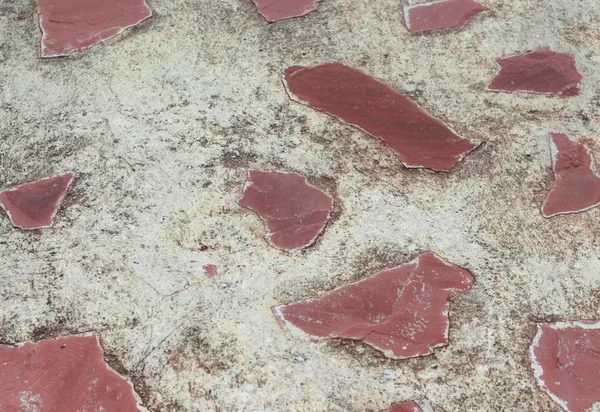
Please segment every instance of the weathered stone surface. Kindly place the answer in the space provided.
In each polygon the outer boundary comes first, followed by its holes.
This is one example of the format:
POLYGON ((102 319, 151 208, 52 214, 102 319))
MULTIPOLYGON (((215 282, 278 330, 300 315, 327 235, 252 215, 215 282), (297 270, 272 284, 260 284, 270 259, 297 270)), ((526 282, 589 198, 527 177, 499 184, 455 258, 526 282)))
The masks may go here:
POLYGON ((21 229, 37 229, 51 227, 53 223, 54 217, 74 177, 74 173, 65 173, 65 174, 39 180, 34 182, 28 183, 0 192, 0 205, 6 212, 14 226, 21 229))
POLYGON ((530 349, 531 363, 536 380, 541 389, 566 411, 575 412, 595 410, 600 407, 600 320, 580 321, 538 324, 538 330, 530 349))
POLYGON ((67 56, 75 52, 81 52, 100 42, 115 36, 121 33, 128 28, 138 24, 152 15, 151 11, 144 0, 130 0, 124 1, 114 0, 37 0, 37 12, 39 16, 39 22, 43 35, 41 57, 48 57, 67 56))
POLYGON ((269 22, 274 22, 291 18, 305 15, 317 9, 319 0, 253 0, 260 14, 269 22))
POLYGON ((244 207, 253 210, 263 221, 267 230, 265 238, 269 245, 286 252, 293 252, 311 246, 322 232, 330 218, 333 211, 333 198, 320 190, 308 184, 304 176, 294 173, 250 171, 239 204, 244 207))
POLYGON ((448 298, 451 293, 470 289, 475 282, 470 272, 446 262, 431 252, 425 252, 412 261, 392 269, 385 270, 363 280, 343 286, 320 297, 274 307, 273 312, 280 323, 292 325, 315 339, 326 339, 343 338, 359 340, 381 351, 389 358, 400 359, 433 354, 433 349, 447 345, 449 328, 448 311, 448 298))
POLYGON ((443 0, 434 2, 413 5, 404 7, 404 14, 407 29, 412 32, 429 31, 450 28, 458 28, 463 26, 469 19, 478 14, 489 9, 483 5, 472 0, 443 0))
POLYGON ((448 172, 470 152, 481 143, 458 135, 441 121, 432 117, 414 102, 377 80, 357 70, 338 63, 332 63, 309 68, 294 65, 285 70, 283 80, 289 95, 293 100, 329 114, 380 139, 390 147, 406 167, 429 169, 448 172))
POLYGON ((27 342, 16 345, 0 345, 0 410, 10 412, 15 411, 48 412, 71 411, 101 411, 138 412, 138 400, 130 383, 111 369, 103 360, 103 353, 96 334, 85 334, 44 340, 36 343, 27 342))
POLYGON ((422 412, 422 410, 418 404, 416 402, 412 401, 407 401, 395 404, 388 408, 380 412, 422 412))
POLYGON ((502 92, 523 92, 552 95, 575 96, 579 94, 578 87, 582 77, 577 70, 573 56, 567 54, 550 51, 538 51, 530 53, 496 60, 499 70, 488 86, 486 90, 502 92))
POLYGON ((553 133, 551 137, 551 158, 554 175, 554 182, 542 205, 542 214, 546 217, 581 212, 600 205, 600 176, 596 169, 593 155, 589 147, 583 143, 574 141, 565 134, 553 133))

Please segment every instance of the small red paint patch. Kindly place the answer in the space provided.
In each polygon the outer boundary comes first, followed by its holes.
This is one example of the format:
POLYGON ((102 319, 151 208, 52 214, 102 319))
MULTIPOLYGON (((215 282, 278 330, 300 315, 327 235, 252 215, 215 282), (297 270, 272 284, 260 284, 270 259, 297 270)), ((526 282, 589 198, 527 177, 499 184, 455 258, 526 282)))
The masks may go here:
POLYGON ((301 16, 305 15, 317 9, 317 5, 320 0, 254 0, 254 2, 257 7, 259 13, 269 22, 273 22, 301 16))
POLYGON ((406 401, 404 402, 395 404, 388 408, 380 412, 422 412, 422 410, 418 404, 416 402, 412 401, 406 401))
POLYGON ((470 272, 446 262, 431 252, 425 252, 414 260, 395 268, 383 271, 361 281, 343 286, 318 298, 310 299, 272 308, 278 321, 293 325, 312 337, 318 339, 328 339, 343 338, 359 340, 381 351, 389 358, 400 359, 428 355, 436 348, 448 345, 448 298, 451 293, 470 289, 475 281, 470 272))
POLYGON ((152 15, 151 11, 144 0, 37 0, 37 12, 39 16, 39 23, 43 34, 41 57, 48 57, 67 56, 75 52, 81 52, 100 42, 120 34, 126 29, 138 24, 152 15))
POLYGON ((96 335, 92 334, 47 339, 36 343, 26 342, 16 346, 0 345, 0 410, 7 411, 106 411, 139 412, 138 402, 129 382, 108 367, 103 358, 103 353, 96 335))
POLYGON ((530 348, 530 358, 536 380, 541 389, 566 411, 589 411, 593 406, 600 407, 600 320, 581 321, 538 324, 538 331, 530 348))
POLYGON ((304 176, 294 173, 250 171, 239 204, 244 207, 252 210, 259 215, 264 222, 267 230, 265 239, 271 246, 286 252, 292 252, 309 247, 314 243, 323 230, 330 218, 333 211, 333 198, 320 190, 308 184, 304 176))
POLYGON ((334 116, 380 139, 390 147, 406 167, 429 169, 448 172, 470 152, 476 148, 480 143, 459 136, 441 121, 432 117, 414 102, 377 80, 357 70, 338 63, 334 63, 308 68, 293 66, 284 71, 283 79, 289 95, 293 100, 334 116))
POLYGON ((203 266, 203 270, 206 277, 211 278, 217 275, 216 265, 208 264, 203 266))
POLYGON ((554 176, 554 182, 542 205, 542 214, 546 217, 581 212, 600 205, 600 176, 596 169, 593 156, 589 147, 582 143, 571 140, 566 134, 552 133, 551 138, 551 157, 554 176))
POLYGON ((481 4, 471 0, 443 0, 434 2, 414 5, 404 7, 404 13, 407 29, 412 32, 429 31, 450 28, 458 28, 463 26, 469 19, 478 14, 489 9, 481 4))
POLYGON ((495 60, 499 67, 499 71, 488 86, 486 90, 502 92, 523 92, 552 95, 575 96, 579 94, 578 87, 582 77, 577 70, 573 56, 567 54, 550 51, 538 51, 531 53, 495 60))
POLYGON ((0 205, 5 210, 14 226, 21 229, 37 229, 51 227, 53 223, 54 217, 59 207, 61 201, 65 196, 74 177, 74 173, 67 173, 62 175, 39 180, 34 182, 28 183, 0 192, 0 205))

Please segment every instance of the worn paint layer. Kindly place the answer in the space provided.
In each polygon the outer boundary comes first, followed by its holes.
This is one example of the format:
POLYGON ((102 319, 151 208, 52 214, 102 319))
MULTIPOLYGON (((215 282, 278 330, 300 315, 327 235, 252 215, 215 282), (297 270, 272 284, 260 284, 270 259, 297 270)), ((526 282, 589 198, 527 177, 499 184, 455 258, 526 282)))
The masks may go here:
POLYGON ((269 22, 274 22, 291 18, 305 15, 317 9, 318 3, 321 0, 253 0, 260 14, 269 22))
POLYGON ((447 345, 449 325, 448 312, 448 298, 451 293, 470 289, 475 281, 470 272, 449 263, 430 252, 425 252, 412 261, 392 269, 385 270, 361 281, 343 286, 320 297, 274 307, 273 312, 280 323, 292 325, 315 339, 345 338, 359 340, 381 351, 389 358, 400 359, 433 354, 433 349, 447 345))
POLYGON ((600 205, 600 175, 596 169, 593 155, 590 149, 586 144, 572 140, 568 135, 554 132, 551 136, 551 158, 554 177, 554 182, 542 205, 542 214, 546 217, 581 212, 600 205))
POLYGON ((67 56, 75 52, 81 52, 100 42, 115 36, 121 33, 128 28, 136 25, 151 16, 152 12, 144 0, 37 0, 37 11, 42 32, 42 57, 50 57, 67 56))
POLYGON ((412 401, 407 401, 395 404, 388 408, 380 412, 422 412, 422 410, 418 404, 416 402, 412 401))
POLYGON ((250 209, 257 213, 263 221, 267 230, 265 238, 269 245, 286 252, 293 252, 311 246, 324 229, 332 214, 334 202, 332 197, 318 189, 308 184, 304 176, 294 173, 250 171, 239 203, 243 207, 250 209))
POLYGON ((130 383, 111 369, 103 360, 103 353, 96 334, 86 334, 43 340, 37 343, 27 342, 16 345, 0 345, 0 410, 5 411, 106 411, 135 412, 139 411, 137 397, 130 383))
POLYGON ((463 26, 469 19, 478 14, 489 9, 485 6, 472 0, 444 0, 429 3, 419 4, 404 7, 404 14, 407 29, 412 32, 429 31, 450 28, 458 28, 463 26))
POLYGON ((207 278, 212 278, 217 275, 217 271, 216 266, 211 264, 206 264, 208 265, 204 265, 203 268, 204 273, 207 278))
POLYGON ((441 121, 432 117, 410 99, 377 80, 357 70, 338 63, 332 63, 309 68, 293 66, 285 70, 283 79, 290 97, 294 100, 334 116, 351 125, 355 126, 386 143, 394 152, 406 167, 429 169, 448 172, 470 152, 478 146, 480 142, 463 138, 457 134, 441 121))
POLYGON ((600 409, 600 320, 580 321, 538 324, 538 330, 530 349, 531 363, 537 383, 552 399, 566 411, 577 412, 590 410, 594 407, 600 409))
POLYGON ((582 78, 576 67, 574 57, 568 54, 549 51, 538 51, 530 53, 496 60, 499 70, 488 86, 487 90, 502 92, 523 92, 552 95, 575 96, 579 94, 579 84, 582 78))

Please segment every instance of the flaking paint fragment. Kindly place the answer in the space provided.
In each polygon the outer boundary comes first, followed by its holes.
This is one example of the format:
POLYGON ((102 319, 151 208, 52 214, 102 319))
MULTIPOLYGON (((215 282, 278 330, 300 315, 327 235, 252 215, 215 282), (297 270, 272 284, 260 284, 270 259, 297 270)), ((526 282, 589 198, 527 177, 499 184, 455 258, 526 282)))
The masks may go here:
POLYGON ((279 323, 297 328, 316 340, 322 340, 342 338, 360 340, 394 359, 401 359, 432 354, 434 348, 448 345, 449 320, 448 315, 448 299, 450 294, 470 289, 475 281, 470 272, 449 263, 430 252, 426 252, 406 264, 380 272, 363 280, 343 286, 320 297, 274 307, 273 312, 279 323))
POLYGON ((600 175, 596 169, 593 155, 590 149, 586 144, 572 140, 568 135, 560 133, 551 133, 551 158, 554 177, 554 182, 542 205, 542 215, 547 218, 562 214, 568 214, 581 212, 600 205, 600 175))
POLYGON ((576 412, 600 410, 600 320, 579 321, 548 323, 538 324, 538 330, 530 349, 530 359, 535 378, 539 387, 565 411, 576 412))
POLYGON ((407 401, 395 404, 388 408, 380 412, 422 412, 422 410, 418 404, 416 402, 412 401, 407 401))
POLYGON ((406 167, 431 169, 437 171, 449 172, 469 153, 481 144, 477 141, 467 139, 458 135, 441 121, 432 117, 413 101, 379 81, 357 70, 338 63, 332 63, 309 68, 294 66, 287 68, 283 75, 284 84, 291 99, 333 116, 381 140, 390 147, 406 167))
POLYGON ((317 9, 318 3, 321 0, 253 0, 260 14, 269 22, 274 22, 291 18, 305 15, 317 9))
POLYGON ((250 171, 239 203, 243 207, 253 210, 264 222, 267 232, 265 238, 269 245, 286 252, 293 252, 311 246, 322 232, 330 218, 333 211, 334 202, 332 197, 313 186, 308 184, 305 177, 296 173, 285 173, 273 171, 250 171))
POLYGON ((0 345, 0 411, 101 411, 137 412, 143 409, 137 408, 140 401, 129 382, 110 368, 103 359, 103 352, 96 334, 91 333, 43 340, 36 343, 26 342, 15 345, 0 345))
POLYGON ((51 227, 61 202, 68 190, 74 178, 74 174, 70 172, 61 175, 47 178, 28 183, 12 188, 6 189, 0 193, 0 205, 6 212, 14 226, 21 229, 38 229, 51 227))
POLYGON ((412 32, 430 31, 448 28, 458 28, 463 26, 469 19, 482 12, 489 10, 486 6, 472 0, 443 0, 434 2, 413 5, 404 7, 404 14, 407 29, 412 32))

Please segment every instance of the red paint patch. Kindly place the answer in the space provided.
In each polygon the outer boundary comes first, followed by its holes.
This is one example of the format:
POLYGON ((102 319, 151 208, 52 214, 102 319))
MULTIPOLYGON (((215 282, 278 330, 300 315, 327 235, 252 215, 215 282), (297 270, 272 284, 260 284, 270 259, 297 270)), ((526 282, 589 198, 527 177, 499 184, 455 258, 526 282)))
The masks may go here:
POLYGON ((253 0, 260 14, 269 22, 273 22, 301 16, 305 15, 317 9, 317 5, 320 0, 253 0))
POLYGON ((416 402, 412 401, 406 401, 401 403, 395 404, 388 408, 380 412, 422 412, 422 410, 416 402))
POLYGON ((582 78, 575 65, 575 60, 571 55, 549 51, 540 51, 496 60, 499 67, 499 71, 488 86, 486 90, 502 92, 523 92, 539 94, 571 96, 575 96, 579 94, 578 86, 582 78))
POLYGON ((51 227, 53 223, 54 217, 75 175, 71 172, 62 175, 39 180, 34 182, 24 184, 11 189, 7 189, 0 193, 0 205, 5 210, 14 226, 21 229, 37 229, 51 227))
POLYGON ((86 50, 96 44, 119 34, 128 28, 138 24, 152 15, 151 11, 144 0, 37 0, 37 12, 39 16, 39 23, 43 34, 41 56, 46 58, 50 57, 65 56, 86 50))
POLYGON ((138 401, 129 382, 108 367, 103 358, 103 353, 96 334, 71 336, 45 340, 36 343, 26 342, 16 346, 0 345, 0 410, 5 411, 106 411, 138 412, 138 401))
POLYGON ((556 323, 538 324, 538 331, 530 349, 530 358, 536 380, 541 389, 566 411, 586 411, 593 407, 600 407, 600 320, 590 321, 560 322, 556 323))
POLYGON ((566 134, 552 133, 551 138, 551 157, 554 174, 554 182, 542 205, 542 213, 544 217, 550 217, 562 214, 567 214, 581 212, 600 205, 600 176, 596 169, 594 159, 590 149, 584 144, 571 140, 566 134))
POLYGON ((278 321, 293 325, 312 337, 318 339, 345 338, 359 340, 381 351, 389 358, 400 359, 428 355, 436 348, 448 345, 449 320, 447 316, 449 304, 448 300, 450 293, 469 290, 475 282, 470 272, 444 261, 431 252, 427 252, 420 255, 417 259, 392 269, 383 271, 361 281, 343 286, 321 297, 272 308, 278 321))
POLYGON ((333 199, 327 194, 308 184, 304 176, 294 173, 250 171, 239 204, 244 207, 252 210, 258 214, 264 222, 267 230, 265 238, 269 245, 286 252, 292 252, 309 247, 314 243, 323 230, 330 218, 333 211, 333 199))
POLYGON ((489 9, 481 4, 471 0, 442 0, 442 1, 420 4, 404 7, 404 13, 407 29, 412 32, 429 31, 450 28, 458 28, 463 26, 469 19, 478 14, 489 9))
POLYGON ((357 70, 338 63, 334 63, 308 68, 293 66, 284 71, 283 79, 289 95, 293 100, 327 113, 355 126, 386 143, 394 152, 406 167, 417 168, 426 168, 438 171, 450 171, 466 155, 477 147, 480 143, 459 136, 441 121, 432 117, 414 102, 377 80, 357 70))
POLYGON ((216 266, 215 266, 211 264, 208 264, 203 266, 204 273, 206 277, 211 278, 217 275, 217 273, 216 266))

